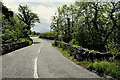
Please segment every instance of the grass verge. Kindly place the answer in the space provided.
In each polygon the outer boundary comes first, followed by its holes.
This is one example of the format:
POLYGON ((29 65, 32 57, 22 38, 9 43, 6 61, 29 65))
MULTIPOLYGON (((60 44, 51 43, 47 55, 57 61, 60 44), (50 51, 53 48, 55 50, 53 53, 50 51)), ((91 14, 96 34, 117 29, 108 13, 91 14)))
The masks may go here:
POLYGON ((78 61, 78 60, 73 57, 75 56, 70 56, 70 54, 69 50, 63 50, 62 48, 58 48, 58 47, 54 45, 54 42, 51 42, 53 46, 54 47, 60 50, 64 56, 65 56, 76 63, 76 64, 80 65, 89 70, 96 73, 100 76, 107 78, 109 75, 111 78, 115 78, 119 80, 120 80, 120 64, 117 64, 113 62, 108 62, 107 60, 101 61, 96 60, 95 62, 89 61, 91 60, 87 61, 89 60, 82 61, 78 61))
POLYGON ((29 37, 37 37, 39 35, 29 35, 29 37))

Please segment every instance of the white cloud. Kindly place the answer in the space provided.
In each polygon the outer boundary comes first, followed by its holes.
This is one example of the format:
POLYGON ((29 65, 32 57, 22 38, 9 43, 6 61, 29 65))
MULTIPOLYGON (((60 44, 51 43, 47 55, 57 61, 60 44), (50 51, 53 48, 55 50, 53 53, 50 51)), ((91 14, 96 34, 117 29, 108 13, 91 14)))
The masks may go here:
POLYGON ((75 0, 4 0, 4 2, 73 2, 75 0))
POLYGON ((4 2, 3 4, 8 8, 13 11, 17 13, 18 11, 19 3, 13 2, 4 2))
POLYGON ((32 11, 38 14, 41 20, 41 23, 50 23, 51 21, 50 22, 51 16, 53 16, 56 11, 57 8, 56 7, 52 7, 40 6, 40 5, 35 7, 31 7, 32 11))
POLYGON ((37 23, 34 28, 30 29, 33 31, 40 32, 46 32, 50 31, 50 25, 52 16, 54 16, 54 15, 57 10, 57 8, 63 4, 71 4, 69 3, 65 2, 67 3, 63 2, 65 3, 61 2, 6 2, 6 0, 4 2, 4 5, 11 9, 13 11, 17 13, 18 11, 19 4, 20 5, 28 5, 28 6, 32 11, 33 12, 37 14, 38 14, 39 17, 41 22, 40 24, 37 23))
POLYGON ((42 23, 40 24, 36 24, 36 26, 31 28, 32 31, 40 32, 40 33, 44 32, 48 32, 52 29, 50 29, 50 24, 48 23, 42 23))

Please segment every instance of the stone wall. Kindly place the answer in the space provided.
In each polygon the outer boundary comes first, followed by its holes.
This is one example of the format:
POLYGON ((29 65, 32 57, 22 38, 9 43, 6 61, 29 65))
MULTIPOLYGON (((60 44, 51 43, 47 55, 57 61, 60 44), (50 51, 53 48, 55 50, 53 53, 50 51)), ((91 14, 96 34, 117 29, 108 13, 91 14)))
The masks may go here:
MULTIPOLYGON (((71 56, 73 55, 78 61, 87 60, 95 61, 96 60, 102 60, 107 59, 107 60, 111 57, 113 57, 113 55, 109 53, 104 53, 96 51, 91 52, 90 50, 86 50, 83 48, 79 48, 72 46, 69 44, 57 41, 56 43, 55 41, 55 46, 60 47, 58 48, 63 48, 63 50, 65 50, 69 51, 71 56)), ((117 57, 118 57, 118 56, 117 55, 117 57)))
POLYGON ((39 38, 49 39, 50 40, 54 40, 54 37, 50 37, 44 36, 40 36, 39 38))
POLYGON ((16 50, 20 48, 25 47, 29 45, 29 42, 25 41, 27 42, 22 42, 10 44, 1 45, 0 48, 0 55, 3 55, 9 52, 16 50))

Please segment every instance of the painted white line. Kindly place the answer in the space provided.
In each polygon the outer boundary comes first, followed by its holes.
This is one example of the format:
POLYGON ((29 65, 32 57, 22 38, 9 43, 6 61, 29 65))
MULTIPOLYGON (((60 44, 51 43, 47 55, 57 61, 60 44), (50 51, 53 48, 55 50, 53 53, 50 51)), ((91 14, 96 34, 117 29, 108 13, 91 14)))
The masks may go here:
MULTIPOLYGON (((34 78, 38 78, 37 69, 37 56, 35 59, 34 72, 34 78)), ((40 47, 40 50, 39 48, 38 52, 39 54, 41 49, 43 45, 43 43, 40 47)))
POLYGON ((39 54, 41 49, 41 47, 38 51, 39 54))
POLYGON ((37 58, 35 58, 35 62, 34 69, 34 78, 38 78, 37 69, 37 58))
POLYGON ((51 45, 52 46, 50 42, 49 45, 51 45))
POLYGON ((52 46, 51 43, 46 40, 45 39, 46 43, 50 43, 48 44, 52 46))
POLYGON ((43 43, 40 47, 40 50, 39 48, 38 53, 40 53, 41 49, 43 45, 43 43))

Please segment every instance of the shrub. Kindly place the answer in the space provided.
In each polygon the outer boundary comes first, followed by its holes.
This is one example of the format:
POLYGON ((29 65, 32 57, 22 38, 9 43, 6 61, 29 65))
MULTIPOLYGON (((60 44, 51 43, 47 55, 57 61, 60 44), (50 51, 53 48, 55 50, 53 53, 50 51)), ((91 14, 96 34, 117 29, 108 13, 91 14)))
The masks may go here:
POLYGON ((76 39, 72 39, 69 43, 69 44, 74 45, 79 45, 78 41, 76 39))
POLYGON ((55 32, 51 31, 51 32, 39 33, 39 38, 50 37, 54 37, 55 36, 55 32))
POLYGON ((28 38, 29 45, 32 45, 33 44, 33 40, 30 38, 29 40, 28 38))
POLYGON ((33 40, 31 38, 21 38, 17 41, 19 42, 21 42, 28 41, 29 43, 30 46, 33 42, 33 40))
POLYGON ((39 35, 35 35, 32 34, 28 36, 32 37, 37 37, 39 35))
POLYGON ((111 42, 110 42, 105 46, 108 53, 112 53, 113 55, 113 59, 118 55, 120 55, 120 47, 118 47, 118 44, 113 41, 111 42))

